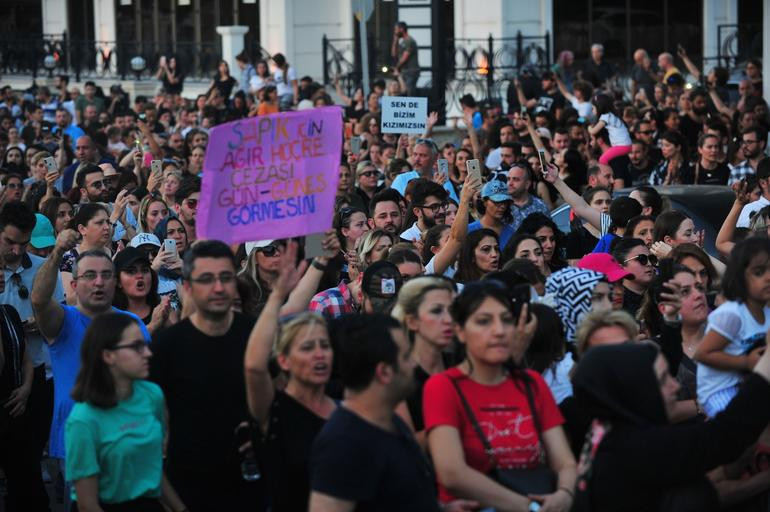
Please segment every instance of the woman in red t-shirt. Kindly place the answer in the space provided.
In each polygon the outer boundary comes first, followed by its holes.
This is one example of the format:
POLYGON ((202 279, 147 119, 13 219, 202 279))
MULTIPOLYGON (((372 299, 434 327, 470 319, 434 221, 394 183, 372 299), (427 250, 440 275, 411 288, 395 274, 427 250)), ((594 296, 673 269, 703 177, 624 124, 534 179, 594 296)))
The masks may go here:
POLYGON ((533 371, 516 368, 511 361, 511 351, 518 337, 532 338, 537 322, 533 315, 529 321, 526 306, 517 321, 514 317, 512 304, 504 288, 493 281, 469 284, 453 303, 451 311, 456 324, 456 335, 466 349, 466 359, 458 366, 431 377, 424 386, 423 410, 429 449, 434 462, 440 486, 440 501, 445 503, 457 498, 470 499, 498 510, 524 510, 535 501, 544 505, 541 510, 568 511, 571 505, 576 475, 576 464, 561 426, 563 419, 550 391, 540 375, 533 371), (540 466, 544 449, 549 466, 558 476, 556 492, 543 496, 524 496, 511 491, 488 476, 493 466, 465 410, 455 384, 460 388, 492 449, 498 469, 535 468, 540 466), (528 380, 542 433, 538 435, 523 380, 528 380))

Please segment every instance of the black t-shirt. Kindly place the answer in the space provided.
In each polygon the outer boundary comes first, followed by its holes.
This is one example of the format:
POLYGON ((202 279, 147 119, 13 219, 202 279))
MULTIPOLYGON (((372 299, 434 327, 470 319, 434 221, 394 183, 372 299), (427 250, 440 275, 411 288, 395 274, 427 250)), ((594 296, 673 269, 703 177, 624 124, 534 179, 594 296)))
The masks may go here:
POLYGON ((329 419, 313 445, 311 460, 311 490, 343 500, 357 502, 356 511, 401 511, 430 512, 439 510, 433 473, 425 456, 417 444, 412 433, 404 422, 394 414, 393 421, 398 433, 388 432, 366 421, 344 407, 339 407, 329 419))
POLYGON ((641 168, 634 167, 629 161, 626 174, 630 180, 630 183, 625 183, 625 186, 637 186, 648 185, 649 181, 649 176, 656 164, 656 163, 648 159, 647 165, 641 168))
MULTIPOLYGON (((229 75, 225 80, 221 80, 218 73, 214 78, 214 86, 225 100, 229 99, 233 89, 236 82, 236 79, 229 75)), ((248 84, 245 85, 248 87, 248 84)))
POLYGON ((615 179, 622 179, 624 182, 624 186, 626 187, 630 186, 631 179, 628 174, 628 169, 630 162, 630 158, 626 155, 623 155, 616 157, 609 161, 609 165, 613 170, 613 174, 615 179))
MULTIPOLYGON (((421 366, 416 365, 413 372, 415 385, 414 389, 406 401, 414 428, 415 432, 423 431, 425 428, 423 416, 423 387, 431 375, 426 372, 421 366)), ((444 367, 448 368, 456 365, 453 355, 449 353, 443 352, 442 357, 444 367)))
POLYGON ((581 227, 574 229, 565 237, 566 259, 580 259, 587 254, 591 253, 600 240, 593 235, 582 225, 581 227))
POLYGON ((623 301, 623 305, 622 309, 629 313, 635 318, 637 313, 641 306, 643 295, 634 292, 627 288, 624 288, 623 301))
POLYGON ((310 488, 310 480, 309 469, 312 444, 325 423, 325 419, 318 416, 284 392, 277 391, 271 405, 268 432, 264 435, 258 435, 258 452, 262 474, 271 498, 271 508, 275 512, 307 510, 310 488))
POLYGON ((566 103, 564 97, 557 91, 550 93, 544 93, 539 97, 534 110, 535 113, 542 112, 549 112, 555 115, 557 110, 564 109, 566 103))
POLYGON ((698 184, 723 185, 727 185, 730 174, 730 168, 724 163, 719 163, 716 168, 712 170, 706 169, 699 163, 701 161, 691 162, 691 163, 682 170, 682 175, 681 179, 683 184, 698 184), (697 176, 697 183, 696 182, 696 174, 697 176))
POLYGON ((154 356, 150 359, 150 379, 159 384, 164 393, 169 414, 168 464, 181 469, 219 474, 240 472, 235 430, 238 425, 250 417, 247 410, 243 361, 246 347, 255 319, 236 312, 231 327, 224 336, 212 337, 203 334, 187 319, 154 335, 151 347, 154 356))

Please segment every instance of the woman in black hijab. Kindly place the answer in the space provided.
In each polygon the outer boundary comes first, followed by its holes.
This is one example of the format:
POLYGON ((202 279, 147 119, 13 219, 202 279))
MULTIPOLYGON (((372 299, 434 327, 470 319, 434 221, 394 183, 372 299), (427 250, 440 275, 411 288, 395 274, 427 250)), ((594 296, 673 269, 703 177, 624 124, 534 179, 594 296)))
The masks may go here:
POLYGON ((770 352, 766 352, 746 379, 740 391, 725 410, 712 421, 693 425, 670 425, 669 420, 679 386, 669 372, 665 359, 653 344, 625 344, 595 347, 587 352, 579 364, 573 380, 575 397, 580 408, 594 420, 580 458, 574 511, 700 511, 719 510, 719 499, 714 488, 705 476, 707 471, 735 460, 760 434, 770 421, 770 352))

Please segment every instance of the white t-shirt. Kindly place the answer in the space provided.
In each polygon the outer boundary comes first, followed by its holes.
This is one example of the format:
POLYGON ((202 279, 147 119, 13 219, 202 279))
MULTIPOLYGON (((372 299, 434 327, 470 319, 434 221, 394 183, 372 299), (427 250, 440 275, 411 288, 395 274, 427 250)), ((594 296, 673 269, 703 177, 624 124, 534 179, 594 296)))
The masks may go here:
MULTIPOLYGON (((435 264, 435 260, 436 256, 433 256, 425 267, 425 275, 436 275, 435 264)), ((456 269, 451 265, 444 271, 443 276, 448 278, 453 279, 456 273, 456 269)))
POLYGON ((488 156, 486 160, 485 165, 489 170, 495 170, 499 168, 501 164, 502 160, 500 153, 500 148, 495 148, 489 152, 488 156))
POLYGON ((613 114, 611 113, 606 113, 600 116, 599 120, 604 122, 609 133, 610 143, 611 146, 630 146, 632 143, 628 129, 623 121, 613 114))
MULTIPOLYGON (((745 303, 741 303, 734 301, 729 301, 724 303, 711 313, 708 318, 706 333, 712 330, 728 339, 730 343, 722 350, 727 354, 737 356, 745 354, 753 344, 764 339, 766 333, 770 327, 770 307, 764 307, 765 324, 759 324, 751 314, 745 303)), ((697 369, 697 392, 699 402, 704 403, 715 393, 724 390, 740 383, 742 376, 739 372, 717 369, 698 362, 697 369)))
POLYGON ((249 89, 252 94, 256 94, 263 88, 273 82, 271 76, 266 79, 261 77, 257 75, 255 75, 250 78, 249 89))
POLYGON ((400 238, 407 241, 412 242, 416 240, 421 240, 422 234, 416 221, 412 226, 404 231, 400 234, 400 238))
POLYGON ((750 203, 744 206, 739 216, 736 227, 741 228, 749 228, 753 214, 757 212, 766 206, 770 205, 770 201, 763 196, 761 196, 758 200, 750 203))
POLYGON ((591 102, 586 101, 582 102, 573 97, 573 98, 570 102, 573 108, 578 112, 579 116, 589 120, 593 119, 593 108, 591 102))
POLYGON ((573 395, 573 390, 569 374, 575 363, 570 352, 567 352, 562 360, 557 363, 555 367, 547 369, 542 375, 545 381, 549 387, 557 404, 559 404, 567 398, 573 395))
POLYGON ((296 71, 293 67, 289 67, 287 74, 287 80, 284 84, 283 71, 280 69, 276 69, 274 73, 274 79, 276 83, 277 92, 279 97, 286 95, 293 94, 292 81, 297 79, 296 71))

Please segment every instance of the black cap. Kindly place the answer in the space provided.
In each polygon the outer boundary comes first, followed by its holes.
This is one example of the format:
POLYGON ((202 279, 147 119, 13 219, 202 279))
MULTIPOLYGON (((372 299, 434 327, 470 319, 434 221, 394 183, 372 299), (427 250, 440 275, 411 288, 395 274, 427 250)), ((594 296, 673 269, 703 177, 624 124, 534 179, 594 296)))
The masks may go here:
POLYGON ((369 298, 375 312, 382 313, 388 313, 394 302, 403 284, 403 280, 397 266, 387 261, 378 261, 367 267, 363 274, 362 283, 362 289, 364 294, 369 298))
POLYGON ((114 263, 117 273, 118 273, 128 268, 138 261, 142 261, 150 265, 149 259, 145 251, 134 247, 129 246, 117 253, 114 259, 114 263))

